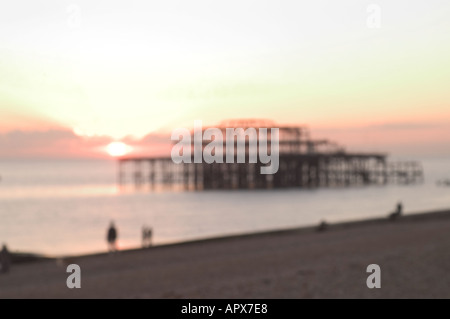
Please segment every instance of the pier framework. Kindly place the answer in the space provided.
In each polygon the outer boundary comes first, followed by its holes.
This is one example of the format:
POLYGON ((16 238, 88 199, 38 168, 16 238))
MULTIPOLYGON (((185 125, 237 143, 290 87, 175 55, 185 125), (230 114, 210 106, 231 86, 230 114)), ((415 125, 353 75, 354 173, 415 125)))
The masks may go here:
MULTIPOLYGON (((192 155, 192 163, 185 163, 175 164, 170 157, 124 157, 119 159, 118 180, 121 185, 132 182, 136 187, 141 187, 146 184, 152 187, 175 187, 191 190, 226 189, 250 189, 340 187, 364 185, 382 185, 390 183, 403 184, 423 182, 423 171, 419 162, 387 162, 387 154, 373 153, 358 153, 346 152, 342 147, 328 140, 317 140, 311 139, 307 128, 299 126, 278 126, 271 122, 265 121, 239 121, 223 122, 218 128, 225 134, 225 128, 279 128, 279 170, 274 174, 260 174, 260 167, 267 165, 260 162, 254 163, 237 163, 237 151, 234 152, 235 159, 233 163, 194 163, 192 155)), ((248 137, 245 141, 246 158, 248 160, 250 149, 248 137)), ((202 142, 203 148, 210 142, 202 142)), ((222 144, 224 153, 226 141, 222 144)), ((271 143, 269 136, 267 143, 271 143)), ((192 149, 194 144, 192 139, 192 149)))

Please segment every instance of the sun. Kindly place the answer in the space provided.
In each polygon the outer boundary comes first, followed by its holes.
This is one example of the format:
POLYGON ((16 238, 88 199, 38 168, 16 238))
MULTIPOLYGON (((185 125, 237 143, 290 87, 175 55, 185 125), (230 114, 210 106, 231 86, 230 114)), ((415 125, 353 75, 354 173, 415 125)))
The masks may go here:
POLYGON ((110 156, 114 157, 118 157, 123 156, 129 153, 132 149, 130 146, 124 143, 120 142, 111 142, 107 147, 107 151, 110 156))

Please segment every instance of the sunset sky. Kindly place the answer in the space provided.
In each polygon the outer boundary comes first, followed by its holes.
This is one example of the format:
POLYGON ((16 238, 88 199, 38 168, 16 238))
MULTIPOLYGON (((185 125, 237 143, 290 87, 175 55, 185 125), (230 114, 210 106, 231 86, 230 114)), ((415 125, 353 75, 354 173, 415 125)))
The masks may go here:
POLYGON ((359 0, 325 1, 164 1, 19 1, 3 2, 0 11, 0 157, 59 156, 89 156, 101 154, 110 141, 123 140, 148 154, 163 150, 170 131, 178 127, 192 127, 195 119, 209 125, 235 118, 263 118, 286 124, 307 124, 315 137, 327 137, 354 148, 404 154, 450 154, 450 2, 433 0, 421 1, 363 1, 359 0), (367 23, 374 13, 372 3, 379 9, 379 28, 370 28, 367 23))

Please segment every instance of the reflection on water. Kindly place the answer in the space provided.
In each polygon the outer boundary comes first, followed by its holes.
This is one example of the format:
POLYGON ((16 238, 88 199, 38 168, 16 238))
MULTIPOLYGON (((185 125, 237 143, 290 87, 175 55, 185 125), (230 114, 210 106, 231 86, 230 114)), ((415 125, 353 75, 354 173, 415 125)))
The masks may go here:
POLYGON ((62 186, 53 186, 41 187, 37 186, 21 187, 11 187, 1 190, 0 195, 0 199, 9 199, 46 198, 75 197, 107 196, 113 196, 125 191, 114 185, 85 185, 69 186, 66 185, 62 186))

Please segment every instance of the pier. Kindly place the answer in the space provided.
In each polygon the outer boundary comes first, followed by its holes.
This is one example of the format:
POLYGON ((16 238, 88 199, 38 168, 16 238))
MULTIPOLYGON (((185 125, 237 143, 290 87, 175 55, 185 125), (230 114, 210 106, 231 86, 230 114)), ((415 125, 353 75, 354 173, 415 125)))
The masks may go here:
MULTIPOLYGON (((344 148, 336 143, 328 140, 315 140, 310 137, 309 129, 302 126, 281 126, 269 121, 243 120, 222 122, 218 128, 225 133, 226 128, 279 128, 279 169, 275 174, 269 175, 260 174, 260 167, 266 165, 259 162, 255 163, 237 163, 236 152, 234 152, 235 159, 234 163, 193 163, 195 162, 175 164, 170 157, 124 157, 118 159, 118 184, 123 185, 133 183, 138 189, 146 185, 153 187, 173 187, 188 190, 237 189, 317 188, 322 187, 342 187, 372 185, 399 184, 408 184, 419 183, 423 181, 423 170, 420 163, 415 161, 395 162, 388 162, 386 154, 378 153, 360 153, 346 152, 344 148)), ((248 137, 245 141, 246 158, 249 158, 250 144, 248 137)), ((210 142, 202 142, 203 148, 210 142)), ((224 140, 223 145, 224 155, 226 149, 224 140)), ((190 147, 194 148, 194 141, 190 147)), ((267 144, 271 143, 269 137, 267 144)))

